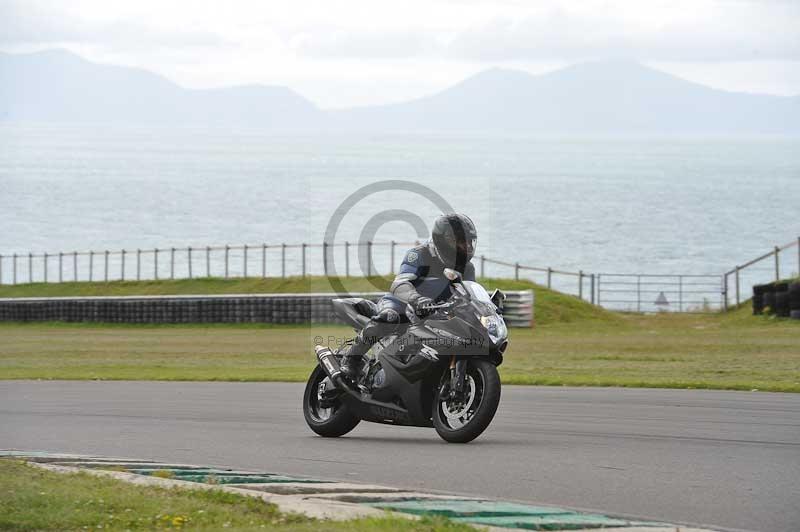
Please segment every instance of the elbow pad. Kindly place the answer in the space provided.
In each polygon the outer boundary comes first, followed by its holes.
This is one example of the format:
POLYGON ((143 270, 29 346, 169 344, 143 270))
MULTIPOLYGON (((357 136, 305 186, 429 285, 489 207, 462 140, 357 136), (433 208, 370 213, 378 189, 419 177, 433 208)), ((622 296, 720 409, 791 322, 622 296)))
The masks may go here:
POLYGON ((406 279, 395 279, 390 288, 391 293, 399 299, 408 303, 419 297, 419 295, 412 283, 406 279))

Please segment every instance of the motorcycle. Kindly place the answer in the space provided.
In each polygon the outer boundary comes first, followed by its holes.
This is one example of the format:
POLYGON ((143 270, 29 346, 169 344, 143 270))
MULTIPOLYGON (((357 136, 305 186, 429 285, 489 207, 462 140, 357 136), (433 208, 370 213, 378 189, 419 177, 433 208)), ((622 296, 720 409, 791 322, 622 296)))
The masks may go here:
MULTIPOLYGON (((500 401, 501 388, 498 369, 508 344, 507 328, 502 317, 504 294, 498 289, 490 295, 478 282, 464 281, 458 271, 445 269, 445 283, 450 295, 446 301, 430 305, 427 318, 419 318, 409 307, 406 313, 408 320, 391 334, 377 341, 368 354, 359 375, 353 379, 343 374, 340 368, 341 353, 320 345, 314 347, 318 363, 308 379, 303 398, 303 409, 306 422, 315 433, 324 437, 339 437, 349 432, 362 421, 406 426, 433 427, 442 439, 454 443, 466 443, 478 437, 491 423, 500 401)), ((335 312, 359 332, 378 310, 373 302, 360 298, 333 299, 335 312)))

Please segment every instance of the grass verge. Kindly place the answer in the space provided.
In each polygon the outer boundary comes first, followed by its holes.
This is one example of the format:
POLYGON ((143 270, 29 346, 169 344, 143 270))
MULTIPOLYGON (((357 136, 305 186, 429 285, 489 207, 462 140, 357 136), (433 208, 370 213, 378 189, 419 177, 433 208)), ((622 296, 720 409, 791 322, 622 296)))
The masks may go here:
MULTIPOLYGON (((702 315, 668 313, 657 315, 622 314, 610 312, 526 281, 483 279, 484 286, 505 289, 536 289, 535 329, 510 329, 510 346, 500 371, 504 384, 697 388, 800 392, 800 321, 752 315, 746 305, 727 313, 702 315)), ((315 363, 314 343, 336 344, 353 335, 352 330, 341 326, 249 324, 235 325, 130 325, 120 324, 0 323, 0 379, 222 380, 227 381, 304 381, 315 363)), ((174 281, 0 286, 0 296, 89 295, 287 292, 330 291, 327 279, 319 277, 275 279, 201 279, 174 281)), ((371 291, 389 286, 389 278, 345 278, 346 288, 351 291, 371 291)))
MULTIPOLYGON (((616 315, 612 321, 587 319, 576 322, 558 322, 530 329, 510 329, 510 348, 499 371, 505 384, 695 388, 800 392, 800 322, 750 316, 746 307, 725 315, 616 315)), ((323 343, 334 344, 352 335, 352 330, 337 326, 221 325, 123 325, 35 323, 0 323, 0 379, 74 379, 244 381, 305 381, 315 362, 313 347, 322 337, 323 343)))
POLYGON ((476 529, 440 518, 415 521, 392 517, 359 519, 341 522, 315 520, 278 511, 277 507, 262 500, 217 490, 170 489, 129 484, 118 480, 91 476, 85 473, 63 474, 42 470, 18 461, 0 459, 0 530, 143 530, 166 529, 213 530, 344 531, 354 530, 367 532, 388 530, 443 531, 467 531, 476 529))

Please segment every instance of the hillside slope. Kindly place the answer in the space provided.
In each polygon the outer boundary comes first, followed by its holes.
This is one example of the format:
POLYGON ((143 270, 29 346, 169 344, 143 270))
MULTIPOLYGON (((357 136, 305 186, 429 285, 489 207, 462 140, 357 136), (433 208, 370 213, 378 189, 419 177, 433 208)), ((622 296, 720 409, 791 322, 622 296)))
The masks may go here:
POLYGON ((257 85, 203 90, 186 89, 156 74, 140 69, 93 63, 64 50, 51 50, 32 54, 14 55, 0 53, 0 120, 56 122, 194 125, 230 125, 290 129, 315 126, 323 115, 313 104, 286 87, 257 85))

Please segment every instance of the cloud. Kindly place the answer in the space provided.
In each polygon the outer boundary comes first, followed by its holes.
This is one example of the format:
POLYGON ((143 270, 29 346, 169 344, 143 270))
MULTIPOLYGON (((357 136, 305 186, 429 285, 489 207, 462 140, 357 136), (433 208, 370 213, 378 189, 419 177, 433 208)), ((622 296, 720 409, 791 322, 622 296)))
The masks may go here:
MULTIPOLYGON (((649 61, 731 61, 800 60, 800 3, 777 0, 754 2, 743 0, 680 0, 673 2, 632 2, 616 1, 576 3, 544 1, 532 8, 475 10, 477 22, 449 27, 419 26, 375 28, 318 26, 302 30, 289 37, 290 46, 299 54, 318 57, 401 59, 427 56, 477 62, 512 61, 570 61, 601 57, 621 57, 649 61)), ((472 4, 458 5, 458 10, 470 10, 472 4)))
POLYGON ((663 23, 646 23, 627 19, 614 12, 590 15, 555 9, 517 20, 497 18, 459 33, 445 50, 450 56, 483 61, 510 60, 540 60, 545 59, 578 60, 590 57, 622 57, 643 60, 672 61, 709 61, 800 60, 800 11, 797 4, 775 3, 768 9, 748 3, 734 3, 703 17, 679 17, 663 23))
POLYGON ((312 30, 306 29, 291 36, 288 45, 299 54, 322 58, 328 57, 345 58, 387 58, 392 59, 418 57, 438 54, 442 48, 442 42, 433 34, 429 32, 406 30, 375 30, 357 31, 335 28, 316 28, 312 30))
POLYGON ((50 44, 77 43, 120 50, 239 46, 246 47, 269 47, 303 57, 322 59, 443 59, 474 62, 519 61, 571 61, 597 57, 624 57, 647 61, 747 61, 800 59, 800 2, 794 0, 585 0, 578 2, 559 0, 516 1, 408 0, 405 4, 388 6, 362 0, 340 0, 334 4, 312 0, 296 0, 277 9, 274 5, 233 0, 225 10, 219 10, 214 3, 187 0, 164 3, 153 0, 121 3, 98 0, 74 0, 69 3, 50 0, 0 0, 0 44, 50 44), (264 35, 279 35, 281 42, 264 43, 264 35))
POLYGON ((247 0, 227 0, 223 9, 213 0, 0 0, 0 50, 18 52, 55 47, 67 48, 94 61, 140 67, 157 72, 186 86, 209 87, 246 83, 289 84, 329 106, 346 106, 402 100, 434 91, 490 66, 518 68, 537 73, 578 61, 609 58, 633 59, 649 64, 668 64, 674 73, 690 72, 690 79, 730 89, 788 93, 800 92, 800 79, 795 74, 800 63, 800 0, 497 0, 407 0, 398 3, 369 0, 294 0, 282 3, 247 0))
POLYGON ((101 21, 86 20, 62 9, 59 4, 33 1, 24 2, 7 0, 0 3, 0 44, 13 46, 34 44, 44 45, 70 43, 92 45, 113 49, 133 49, 148 50, 162 48, 191 47, 215 47, 232 44, 213 31, 154 27, 134 18, 130 19, 123 18, 101 21))

